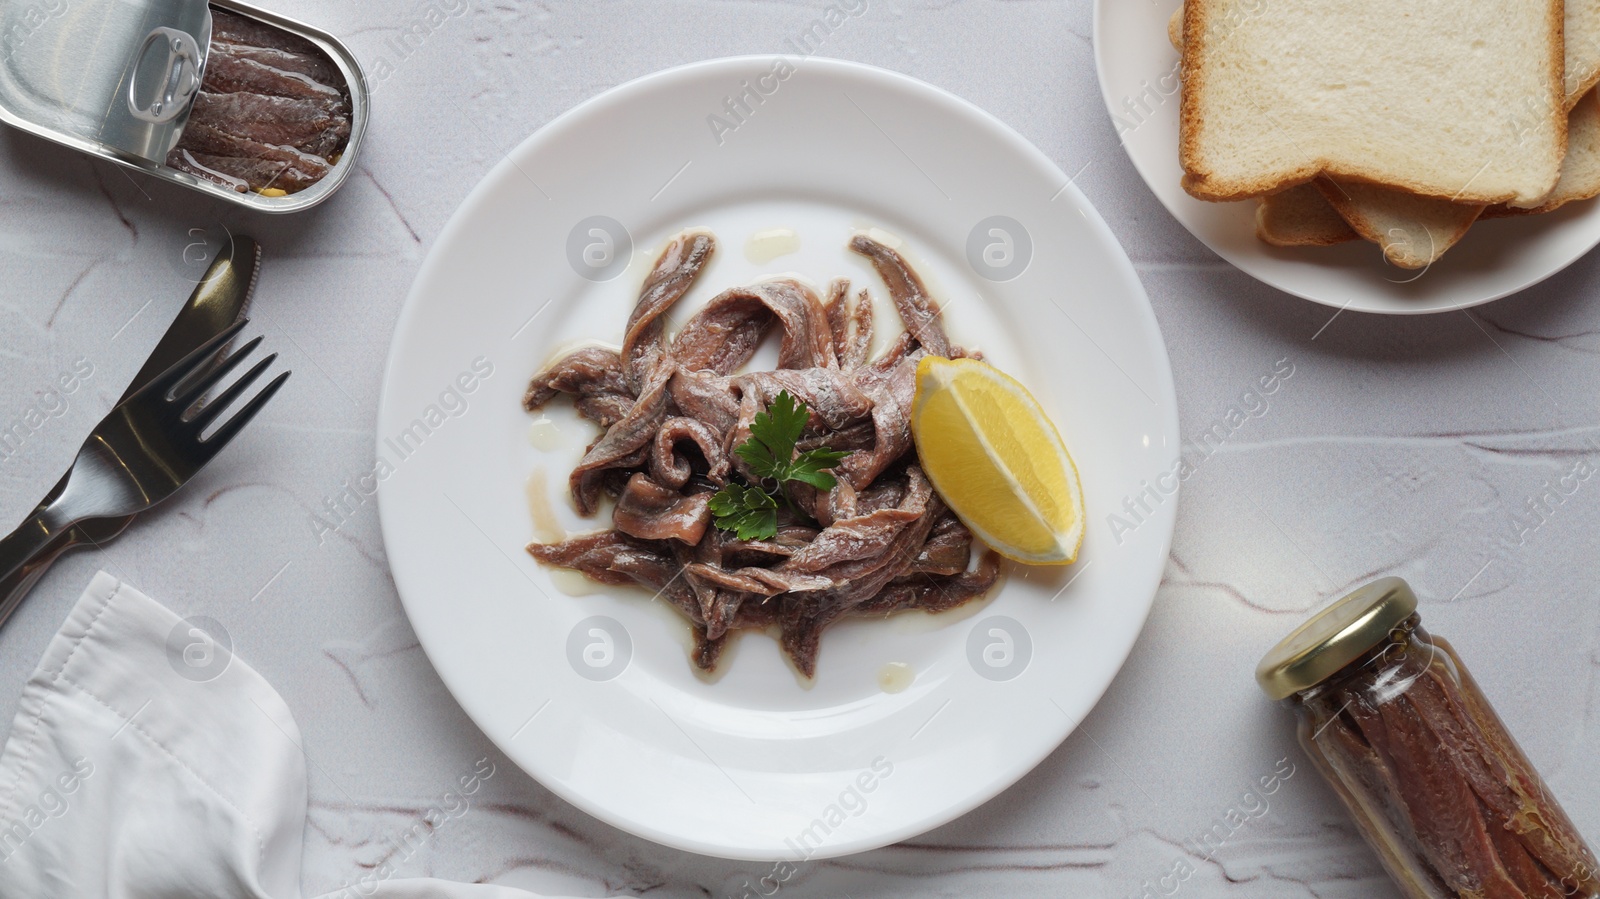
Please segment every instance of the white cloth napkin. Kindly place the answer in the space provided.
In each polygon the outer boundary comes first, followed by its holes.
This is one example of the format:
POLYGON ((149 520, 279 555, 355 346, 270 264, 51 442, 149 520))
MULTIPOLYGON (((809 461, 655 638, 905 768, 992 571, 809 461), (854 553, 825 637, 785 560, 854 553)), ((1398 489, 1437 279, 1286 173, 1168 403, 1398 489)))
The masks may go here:
MULTIPOLYGON (((155 601, 102 572, 94 579, 55 638, 27 686, 0 761, 0 895, 9 899, 234 899, 298 899, 307 784, 299 730, 282 698, 259 674, 155 601)), ((325 899, 535 899, 531 893, 503 887, 387 878, 382 868, 325 899)))

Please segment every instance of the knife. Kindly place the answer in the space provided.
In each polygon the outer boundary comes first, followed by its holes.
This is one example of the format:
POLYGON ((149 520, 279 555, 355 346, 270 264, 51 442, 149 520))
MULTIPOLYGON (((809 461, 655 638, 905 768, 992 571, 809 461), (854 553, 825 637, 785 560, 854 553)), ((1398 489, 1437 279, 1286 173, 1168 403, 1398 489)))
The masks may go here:
MULTIPOLYGON (((259 274, 260 247, 251 237, 232 235, 230 246, 219 253, 120 400, 126 399, 155 377, 237 321, 247 309, 259 274)), ((99 546, 119 536, 134 519, 129 518, 93 520, 65 532, 11 576, 0 580, 0 625, 4 622, 23 597, 60 555, 85 544, 99 546)), ((67 479, 65 474, 41 505, 48 504, 64 489, 67 479)))

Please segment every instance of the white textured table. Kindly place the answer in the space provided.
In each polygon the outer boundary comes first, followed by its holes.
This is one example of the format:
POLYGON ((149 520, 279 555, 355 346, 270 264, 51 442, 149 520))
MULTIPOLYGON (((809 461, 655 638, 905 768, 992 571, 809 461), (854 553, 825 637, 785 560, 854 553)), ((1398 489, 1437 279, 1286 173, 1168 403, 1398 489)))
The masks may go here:
MULTIPOLYGON (((1156 308, 1174 362, 1184 435, 1203 433, 1282 359, 1295 373, 1185 484, 1172 560, 1145 633, 1103 702, 1066 744, 1012 790, 956 822, 898 847, 804 866, 781 887, 793 896, 1069 896, 1392 897, 1396 893, 1293 741, 1290 715, 1261 697, 1250 676, 1258 655, 1318 604, 1377 575, 1402 574, 1423 594, 1425 624, 1453 639, 1584 833, 1600 841, 1600 724, 1599 481, 1584 482, 1532 528, 1528 502, 1600 450, 1600 264, 1593 255, 1532 291, 1473 312, 1407 319, 1341 314, 1275 292, 1228 268, 1167 217, 1123 156, 1094 82, 1090 2, 929 3, 857 0, 868 8, 829 35, 820 52, 910 73, 973 101, 1019 130, 1077 179, 1132 255, 1156 308), (1262 807, 1248 791, 1285 757, 1298 767, 1262 807)), ((401 873, 493 882, 578 895, 739 896, 772 868, 685 855, 619 833, 558 800, 499 756, 448 695, 417 645, 389 579, 373 504, 320 546, 311 517, 372 464, 376 402, 391 327, 421 259, 463 196, 510 148, 563 110, 625 80, 690 60, 781 51, 821 13, 818 3, 743 2, 329 4, 287 0, 269 5, 343 35, 380 83, 360 170, 326 207, 288 219, 223 219, 261 241, 266 257, 253 320, 296 373, 279 400, 213 470, 110 547, 60 563, 0 634, 0 719, 9 722, 20 686, 93 571, 104 567, 183 613, 220 619, 243 657, 281 690, 303 729, 312 789, 304 884, 311 894, 339 888, 387 861, 401 873), (484 755, 499 767, 471 807, 412 851, 394 844, 484 755)), ((121 392, 188 293, 182 256, 192 228, 215 227, 211 204, 4 128, 0 149, 0 425, 24 415, 74 363, 94 368, 85 385, 0 465, 0 520, 17 521, 65 468, 82 437, 121 392)))

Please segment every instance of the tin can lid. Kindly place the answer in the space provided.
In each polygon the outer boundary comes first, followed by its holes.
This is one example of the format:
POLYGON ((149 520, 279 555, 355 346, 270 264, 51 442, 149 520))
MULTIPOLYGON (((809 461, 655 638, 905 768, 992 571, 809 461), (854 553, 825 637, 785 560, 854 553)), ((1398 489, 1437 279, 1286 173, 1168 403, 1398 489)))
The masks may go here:
POLYGON ((108 151, 159 164, 177 142, 195 94, 199 91, 211 34, 211 13, 205 0, 28 0, 0 4, 0 116, 10 123, 86 149, 108 151))
POLYGON ((1272 699, 1282 699, 1315 686, 1389 639, 1389 634, 1416 611, 1417 598, 1405 580, 1397 577, 1389 577, 1367 584, 1336 601, 1304 623, 1270 650, 1257 666, 1256 678, 1261 689, 1272 699))

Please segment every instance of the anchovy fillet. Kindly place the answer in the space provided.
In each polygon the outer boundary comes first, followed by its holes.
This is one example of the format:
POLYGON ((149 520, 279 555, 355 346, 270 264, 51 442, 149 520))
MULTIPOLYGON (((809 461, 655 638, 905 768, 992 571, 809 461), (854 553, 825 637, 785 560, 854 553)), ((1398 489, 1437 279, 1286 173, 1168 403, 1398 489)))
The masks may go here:
POLYGON ((999 557, 986 551, 974 562, 974 537, 937 495, 919 465, 909 427, 917 361, 925 354, 968 355, 945 338, 937 306, 898 253, 861 235, 849 247, 870 259, 883 277, 906 330, 884 353, 871 358, 874 324, 871 296, 841 279, 830 285, 826 304, 799 280, 775 279, 724 291, 707 302, 668 339, 667 313, 686 295, 716 249, 711 234, 691 230, 672 239, 647 275, 617 351, 586 346, 554 362, 533 377, 523 401, 530 412, 564 394, 602 431, 571 475, 576 508, 590 516, 606 493, 617 498, 610 532, 528 547, 539 561, 575 570, 606 584, 634 583, 652 589, 684 613, 695 629, 694 665, 712 670, 734 630, 778 627, 781 645, 799 672, 814 675, 823 631, 839 619, 908 610, 943 611, 985 594, 999 578, 999 557), (752 421, 783 391, 805 402, 809 414, 797 450, 826 447, 851 453, 835 469, 839 482, 829 491, 793 480, 785 485, 775 536, 764 540, 741 540, 713 524, 709 498, 736 476, 751 485, 760 482, 734 450, 749 438, 752 421), (776 332, 778 361, 775 370, 745 371, 757 351, 776 332))

